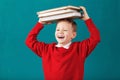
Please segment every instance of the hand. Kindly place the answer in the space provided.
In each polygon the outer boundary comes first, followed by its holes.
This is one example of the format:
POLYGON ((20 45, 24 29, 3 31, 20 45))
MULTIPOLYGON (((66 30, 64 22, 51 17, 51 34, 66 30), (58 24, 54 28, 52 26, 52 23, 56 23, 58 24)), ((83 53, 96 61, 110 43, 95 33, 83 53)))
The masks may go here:
POLYGON ((83 17, 79 19, 85 20, 84 21, 90 18, 88 15, 88 14, 85 7, 84 6, 80 6, 80 9, 83 10, 83 17))
POLYGON ((42 21, 41 22, 40 17, 38 22, 42 23, 43 25, 46 24, 51 24, 51 22, 48 22, 42 21))

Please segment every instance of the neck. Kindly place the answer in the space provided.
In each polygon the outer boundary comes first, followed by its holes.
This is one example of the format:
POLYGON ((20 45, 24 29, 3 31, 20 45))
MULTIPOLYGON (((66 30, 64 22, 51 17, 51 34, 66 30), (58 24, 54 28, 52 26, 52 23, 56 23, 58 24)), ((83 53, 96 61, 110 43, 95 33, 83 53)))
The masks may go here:
POLYGON ((58 45, 62 47, 66 45, 67 44, 58 43, 58 45))
POLYGON ((57 45, 61 46, 62 47, 66 45, 72 43, 70 42, 66 43, 62 44, 64 43, 58 43, 57 45))

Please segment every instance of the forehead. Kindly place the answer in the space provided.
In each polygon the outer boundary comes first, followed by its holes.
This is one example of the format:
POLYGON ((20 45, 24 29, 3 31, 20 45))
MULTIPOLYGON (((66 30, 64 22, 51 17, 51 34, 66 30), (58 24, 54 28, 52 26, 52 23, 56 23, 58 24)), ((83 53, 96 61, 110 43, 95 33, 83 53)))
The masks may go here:
POLYGON ((57 24, 57 28, 63 27, 64 28, 71 28, 72 26, 72 24, 70 22, 66 21, 59 21, 57 24))

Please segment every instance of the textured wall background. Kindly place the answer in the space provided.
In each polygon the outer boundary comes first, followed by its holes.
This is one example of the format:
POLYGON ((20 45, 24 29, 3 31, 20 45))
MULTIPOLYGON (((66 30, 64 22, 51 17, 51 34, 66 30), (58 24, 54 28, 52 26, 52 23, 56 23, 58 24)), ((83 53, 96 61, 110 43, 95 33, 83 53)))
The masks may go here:
MULTIPOLYGON (((86 7, 89 14, 100 31, 101 35, 101 42, 95 49, 90 56, 86 59, 85 68, 85 74, 84 76, 85 80, 120 80, 120 50, 120 46, 119 48, 120 42, 120 38, 119 34, 120 24, 119 20, 120 16, 120 1, 118 0, 58 0, 8 0, 0 0, 0 80, 19 80, 23 79, 32 80, 42 80, 44 79, 43 75, 41 59, 37 56, 29 49, 26 46, 24 42, 29 31, 31 30, 38 20, 36 13, 38 11, 64 6, 69 5, 77 6, 81 6, 81 5, 86 7)), ((54 32, 56 24, 50 24, 45 27, 41 32, 41 33, 38 37, 39 40, 44 41, 48 43, 55 41, 56 41, 54 37, 54 32)), ((87 38, 89 35, 88 31, 83 21, 79 20, 76 20, 78 27, 77 37, 73 40, 75 41, 79 41, 87 38)))

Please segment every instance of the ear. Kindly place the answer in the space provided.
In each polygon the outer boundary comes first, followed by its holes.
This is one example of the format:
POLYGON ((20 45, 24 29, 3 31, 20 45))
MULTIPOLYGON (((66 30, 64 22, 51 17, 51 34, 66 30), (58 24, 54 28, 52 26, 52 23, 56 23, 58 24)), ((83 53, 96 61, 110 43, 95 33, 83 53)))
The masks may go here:
POLYGON ((72 39, 76 37, 77 33, 75 32, 73 32, 73 34, 72 39))

